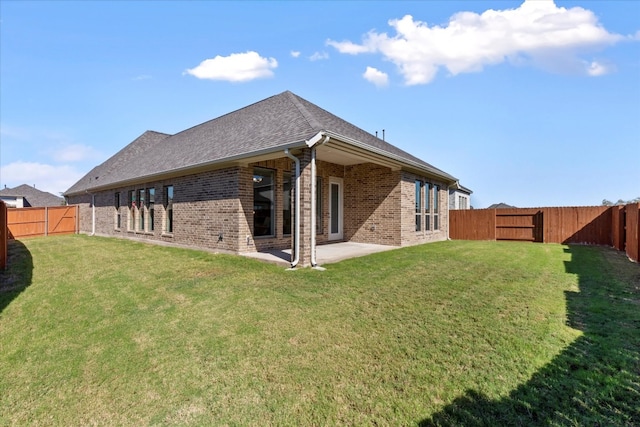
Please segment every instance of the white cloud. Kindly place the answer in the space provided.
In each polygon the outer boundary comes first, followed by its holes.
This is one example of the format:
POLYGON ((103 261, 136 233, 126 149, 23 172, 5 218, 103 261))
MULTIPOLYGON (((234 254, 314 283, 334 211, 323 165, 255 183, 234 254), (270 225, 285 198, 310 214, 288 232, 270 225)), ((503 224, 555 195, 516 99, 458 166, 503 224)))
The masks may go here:
POLYGON ((589 64, 586 65, 587 74, 591 76, 599 76, 603 75, 608 74, 611 72, 612 67, 609 66, 605 64, 594 61, 589 64))
POLYGON ((371 43, 371 39, 375 37, 376 33, 370 32, 365 39, 363 45, 359 45, 348 41, 339 42, 331 40, 327 40, 326 44, 335 48, 341 53, 356 55, 362 53, 371 53, 376 51, 376 47, 371 43))
POLYGON ((152 78, 152 77, 153 76, 144 74, 145 75, 139 75, 133 78, 132 80, 137 81, 148 80, 152 78))
POLYGON ((260 78, 273 77, 273 71, 278 65, 276 59, 261 57, 257 52, 251 51, 243 53, 235 53, 225 57, 219 55, 212 59, 203 60, 196 68, 188 69, 184 72, 201 79, 221 80, 235 82, 244 82, 260 78))
POLYGON ((299 51, 291 51, 290 53, 292 57, 297 58, 301 55, 301 52, 299 51))
POLYGON ((407 85, 431 83, 440 68, 446 68, 451 75, 481 71, 485 66, 498 64, 507 60, 512 63, 532 63, 543 68, 566 72, 576 72, 576 64, 582 64, 578 72, 588 75, 602 75, 611 69, 580 58, 580 54, 601 49, 624 39, 621 35, 610 33, 601 25, 593 12, 579 7, 567 8, 556 6, 553 0, 526 0, 519 8, 502 10, 488 10, 480 14, 472 12, 460 12, 453 15, 446 26, 430 25, 424 22, 416 21, 409 15, 388 22, 397 34, 392 36, 371 31, 364 36, 361 44, 346 41, 338 42, 328 39, 327 44, 346 54, 378 53, 397 66, 407 85), (549 59, 563 57, 566 68, 562 69, 549 59))
POLYGON ((329 54, 326 52, 316 52, 308 58, 312 61, 313 61, 329 59, 329 54))
POLYGON ((4 185, 11 188, 24 184, 33 185, 38 189, 49 192, 56 195, 65 191, 80 179, 84 174, 79 172, 72 167, 67 165, 56 166, 42 163, 17 161, 6 165, 0 166, 0 180, 4 189, 4 185))
POLYGON ((363 76, 364 78, 378 87, 383 87, 388 85, 388 75, 385 73, 372 67, 368 66, 363 76))

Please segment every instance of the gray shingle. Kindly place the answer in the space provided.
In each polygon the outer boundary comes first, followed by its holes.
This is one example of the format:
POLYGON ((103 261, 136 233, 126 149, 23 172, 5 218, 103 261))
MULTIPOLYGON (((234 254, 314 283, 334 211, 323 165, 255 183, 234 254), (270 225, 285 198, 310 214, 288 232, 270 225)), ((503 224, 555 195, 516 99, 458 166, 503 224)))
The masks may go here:
POLYGON ((329 131, 352 139, 402 160, 415 163, 441 176, 455 180, 450 175, 382 140, 290 92, 287 91, 172 135, 148 131, 101 165, 95 168, 65 193, 67 195, 80 193, 93 188, 111 185, 126 181, 190 168, 227 159, 236 158, 270 150, 276 151, 281 147, 304 141, 321 131, 329 131))
POLYGON ((7 188, 0 190, 0 196, 19 197, 23 197, 25 200, 25 207, 38 207, 59 206, 64 204, 64 199, 51 193, 40 190, 26 184, 21 185, 13 188, 7 188))

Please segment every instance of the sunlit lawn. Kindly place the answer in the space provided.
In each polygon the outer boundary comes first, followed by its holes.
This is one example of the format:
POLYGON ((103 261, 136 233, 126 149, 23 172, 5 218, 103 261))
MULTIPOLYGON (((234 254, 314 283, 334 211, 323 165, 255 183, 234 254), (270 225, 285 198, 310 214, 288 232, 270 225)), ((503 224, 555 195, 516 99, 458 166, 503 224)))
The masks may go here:
POLYGON ((592 247, 511 243, 450 241, 390 251, 326 266, 326 272, 311 270, 285 271, 282 267, 243 258, 97 237, 63 236, 14 241, 9 271, 0 275, 0 425, 524 425, 632 425, 640 422, 640 267, 611 249, 592 247))

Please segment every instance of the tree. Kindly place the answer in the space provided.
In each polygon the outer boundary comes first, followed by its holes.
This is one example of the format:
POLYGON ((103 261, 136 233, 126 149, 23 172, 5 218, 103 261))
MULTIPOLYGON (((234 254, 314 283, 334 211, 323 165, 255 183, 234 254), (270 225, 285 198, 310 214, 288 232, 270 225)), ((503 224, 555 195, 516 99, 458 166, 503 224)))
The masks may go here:
POLYGON ((624 205, 629 204, 636 203, 640 203, 640 196, 635 198, 627 201, 620 199, 615 203, 612 202, 606 199, 602 199, 602 206, 624 205))

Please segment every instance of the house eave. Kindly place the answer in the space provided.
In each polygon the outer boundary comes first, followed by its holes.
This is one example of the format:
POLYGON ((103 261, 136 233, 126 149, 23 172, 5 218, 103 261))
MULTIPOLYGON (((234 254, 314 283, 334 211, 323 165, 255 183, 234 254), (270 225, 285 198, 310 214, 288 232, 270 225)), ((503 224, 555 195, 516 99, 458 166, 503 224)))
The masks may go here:
POLYGON ((164 180, 201 172, 236 166, 246 166, 251 163, 282 157, 282 153, 287 149, 291 150, 303 148, 307 147, 306 140, 301 140, 253 152, 240 154, 224 158, 183 167, 128 179, 115 181, 100 185, 91 184, 79 190, 71 192, 64 192, 65 197, 87 194, 103 191, 115 188, 147 183, 155 181, 164 180))
POLYGON ((436 169, 433 169, 414 161, 393 154, 337 133, 330 131, 323 132, 330 137, 329 143, 334 146, 340 147, 369 161, 389 167, 393 170, 405 170, 414 173, 423 174, 433 178, 439 179, 450 185, 458 181, 457 178, 436 169))

